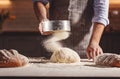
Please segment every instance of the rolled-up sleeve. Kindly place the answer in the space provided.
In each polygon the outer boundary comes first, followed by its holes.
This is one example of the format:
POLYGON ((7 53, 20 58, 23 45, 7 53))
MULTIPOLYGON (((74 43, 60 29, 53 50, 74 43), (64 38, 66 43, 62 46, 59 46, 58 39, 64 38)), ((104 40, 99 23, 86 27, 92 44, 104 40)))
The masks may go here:
POLYGON ((108 15, 109 11, 108 13, 109 9, 109 0, 94 0, 94 16, 92 20, 92 22, 96 22, 104 24, 104 26, 107 26, 109 23, 108 15))
POLYGON ((50 1, 48 0, 32 0, 32 2, 37 2, 37 1, 41 2, 45 5, 50 1))

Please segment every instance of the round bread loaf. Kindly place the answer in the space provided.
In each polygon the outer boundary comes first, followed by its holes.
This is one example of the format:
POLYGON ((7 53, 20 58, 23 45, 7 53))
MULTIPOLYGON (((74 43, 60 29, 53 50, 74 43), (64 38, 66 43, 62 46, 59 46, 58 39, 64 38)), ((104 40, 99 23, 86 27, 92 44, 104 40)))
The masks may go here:
POLYGON ((105 66, 116 67, 120 67, 120 55, 111 53, 105 53, 101 55, 100 55, 95 58, 95 64, 98 65, 105 66))
POLYGON ((29 63, 29 61, 27 57, 23 55, 19 54, 17 50, 12 49, 8 50, 4 49, 2 50, 0 50, 0 67, 20 67, 25 65, 29 63))

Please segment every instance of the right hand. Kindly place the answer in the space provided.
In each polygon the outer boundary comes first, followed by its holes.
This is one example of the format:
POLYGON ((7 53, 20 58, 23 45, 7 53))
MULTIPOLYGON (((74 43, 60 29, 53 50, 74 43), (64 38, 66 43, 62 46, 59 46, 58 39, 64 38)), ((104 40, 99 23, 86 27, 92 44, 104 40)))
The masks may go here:
POLYGON ((50 32, 44 32, 43 29, 43 22, 48 21, 50 20, 47 19, 42 20, 39 24, 39 30, 42 36, 43 35, 50 35, 52 33, 50 32))
POLYGON ((88 59, 93 59, 94 62, 94 58, 99 55, 103 54, 103 50, 102 49, 99 45, 98 43, 90 43, 88 46, 86 51, 88 52, 86 52, 88 59))

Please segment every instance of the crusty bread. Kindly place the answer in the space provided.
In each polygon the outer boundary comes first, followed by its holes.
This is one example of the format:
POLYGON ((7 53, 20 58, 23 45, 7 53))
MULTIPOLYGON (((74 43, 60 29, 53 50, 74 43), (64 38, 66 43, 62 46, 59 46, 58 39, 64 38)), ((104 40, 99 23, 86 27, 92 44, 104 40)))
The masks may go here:
POLYGON ((28 64, 29 61, 27 57, 18 53, 18 51, 13 49, 9 50, 3 49, 4 50, 0 50, 0 67, 20 67, 25 65, 28 64))
POLYGON ((120 67, 120 55, 111 53, 105 53, 101 55, 100 55, 95 58, 95 64, 98 65, 105 66, 116 67, 120 67))

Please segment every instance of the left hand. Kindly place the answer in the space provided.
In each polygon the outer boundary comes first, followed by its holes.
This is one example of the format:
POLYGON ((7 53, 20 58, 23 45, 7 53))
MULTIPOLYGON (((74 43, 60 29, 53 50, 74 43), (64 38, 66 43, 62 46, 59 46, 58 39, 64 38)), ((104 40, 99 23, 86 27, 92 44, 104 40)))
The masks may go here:
POLYGON ((88 59, 93 59, 93 61, 95 57, 101 54, 103 54, 103 50, 102 49, 99 45, 100 44, 94 43, 90 43, 92 44, 89 44, 86 51, 87 51, 86 56, 87 54, 88 59))
POLYGON ((48 19, 44 19, 40 21, 42 22, 39 23, 39 30, 42 35, 49 35, 53 33, 51 32, 44 32, 43 29, 43 23, 46 21, 50 21, 48 19))

